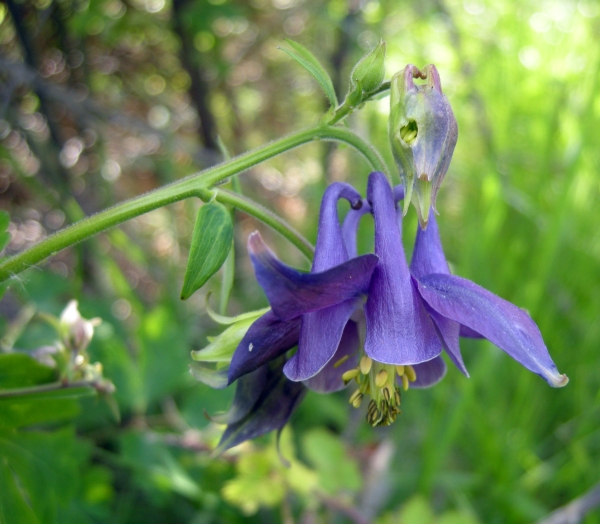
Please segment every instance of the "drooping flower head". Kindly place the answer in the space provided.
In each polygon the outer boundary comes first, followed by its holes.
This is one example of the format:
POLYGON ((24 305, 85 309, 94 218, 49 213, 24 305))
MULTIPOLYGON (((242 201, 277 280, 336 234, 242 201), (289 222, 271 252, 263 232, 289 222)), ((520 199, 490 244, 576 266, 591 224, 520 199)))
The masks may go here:
POLYGON ((442 91, 439 75, 434 65, 428 65, 421 70, 410 64, 392 78, 391 84, 389 128, 388 132, 393 152, 400 170, 406 194, 404 209, 405 215, 411 200, 415 206, 422 229, 426 227, 431 206, 434 210, 438 190, 446 173, 457 141, 458 133, 457 123, 449 103, 442 91), (414 80, 418 78, 426 80, 424 85, 415 85, 414 80))
POLYGON ((335 391, 352 381, 357 386, 349 401, 358 408, 368 396, 367 421, 374 426, 391 424, 400 412, 401 392, 409 387, 428 387, 440 381, 446 372, 442 349, 462 372, 467 374, 459 349, 459 336, 486 337, 528 369, 540 375, 555 387, 566 385, 568 378, 558 372, 548 353, 537 326, 523 310, 465 279, 451 275, 443 251, 434 214, 427 229, 418 228, 411 266, 407 265, 402 244, 401 229, 402 214, 397 204, 404 194, 402 187, 392 189, 382 173, 374 172, 369 177, 366 201, 348 184, 336 183, 328 188, 322 201, 315 257, 311 272, 303 273, 280 262, 255 232, 249 237, 248 246, 257 279, 267 296, 272 309, 254 321, 235 350, 225 384, 237 381, 236 401, 220 448, 225 448, 273 429, 281 429, 299 403, 307 387, 322 392, 335 391), (356 256, 356 233, 359 221, 366 213, 372 213, 375 224, 375 255, 356 256), (337 216, 337 203, 340 198, 348 199, 352 205, 341 228, 337 216), (298 350, 290 356, 288 351, 298 345, 298 350))

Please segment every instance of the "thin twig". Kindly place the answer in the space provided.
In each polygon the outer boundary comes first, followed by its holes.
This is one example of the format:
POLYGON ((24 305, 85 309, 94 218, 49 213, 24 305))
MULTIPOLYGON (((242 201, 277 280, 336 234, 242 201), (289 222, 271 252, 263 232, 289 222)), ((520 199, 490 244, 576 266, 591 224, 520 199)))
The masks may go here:
POLYGON ((343 514, 356 524, 370 524, 370 520, 361 513, 358 509, 335 498, 316 491, 315 495, 323 504, 333 510, 343 514))
POLYGON ((566 505, 559 508, 554 511, 548 516, 538 522, 537 524, 577 524, 581 522, 586 515, 588 513, 595 508, 600 507, 600 482, 583 495, 575 499, 566 505))

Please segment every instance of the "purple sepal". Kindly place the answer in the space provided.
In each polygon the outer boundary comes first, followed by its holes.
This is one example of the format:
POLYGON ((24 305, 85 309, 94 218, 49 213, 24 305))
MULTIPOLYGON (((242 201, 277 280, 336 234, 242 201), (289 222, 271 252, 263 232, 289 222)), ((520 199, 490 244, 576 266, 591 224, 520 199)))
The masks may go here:
POLYGON ((424 230, 417 226, 417 233, 412 257, 410 267, 410 272, 414 277, 419 278, 429 274, 450 274, 449 267, 444 253, 439 234, 438 226, 435 217, 435 213, 431 210, 429 216, 428 227, 424 230))
POLYGON ((432 360, 413 365, 416 375, 416 381, 410 383, 410 387, 419 388, 425 388, 430 387, 438 383, 445 376, 447 369, 445 362, 441 356, 437 356, 432 360))
POLYGON ((301 321, 300 317, 287 321, 280 321, 271 310, 259 318, 251 325, 246 334, 234 352, 228 373, 228 385, 240 377, 255 370, 269 361, 279 357, 298 343, 300 332, 301 321))
POLYGON ((459 340, 460 324, 443 316, 427 306, 428 311, 437 329, 439 337, 442 343, 444 349, 451 360, 456 366, 465 376, 469 377, 469 374, 464 363, 460 349, 459 340))
POLYGON ((379 263, 373 273, 367 301, 365 305, 366 329, 365 352, 375 361, 392 364, 416 364, 430 360, 440 354, 442 346, 432 321, 429 316, 413 283, 405 259, 392 191, 384 174, 375 171, 369 177, 367 195, 372 207, 375 221, 375 252, 379 258, 379 263))
POLYGON ((210 420, 219 424, 234 424, 240 420, 248 414, 260 396, 261 390, 257 385, 264 384, 267 379, 268 373, 268 366, 262 366, 254 371, 244 375, 237 380, 235 393, 231 407, 227 412, 209 415, 210 420))
POLYGON ((288 320, 301 315, 338 304, 350 299, 366 294, 373 271, 379 259, 374 255, 364 255, 350 260, 325 271, 317 273, 302 273, 280 262, 264 243, 258 232, 254 232, 249 237, 248 246, 258 282, 265 292, 274 313, 280 320, 288 320))
POLYGON ((551 386, 558 387, 565 386, 568 380, 566 376, 559 373, 547 350, 538 327, 525 311, 468 280, 453 275, 433 274, 425 276, 418 281, 420 294, 434 310, 440 314, 465 326, 482 335, 503 350, 529 370, 542 376, 551 386))
POLYGON ((284 372, 291 381, 304 381, 316 375, 332 358, 340 343, 344 329, 357 305, 357 299, 351 299, 343 303, 302 316, 302 324, 298 346, 298 350, 284 366, 284 372))
POLYGON ((267 376, 256 381, 250 385, 260 392, 255 403, 244 417, 227 426, 214 453, 219 454, 243 442, 257 437, 274 430, 283 428, 301 401, 307 390, 302 383, 289 381, 282 372, 281 363, 272 363, 268 368, 267 376))
POLYGON ((482 335, 467 327, 461 324, 460 329, 460 337, 469 338, 474 338, 479 339, 484 338, 482 335))

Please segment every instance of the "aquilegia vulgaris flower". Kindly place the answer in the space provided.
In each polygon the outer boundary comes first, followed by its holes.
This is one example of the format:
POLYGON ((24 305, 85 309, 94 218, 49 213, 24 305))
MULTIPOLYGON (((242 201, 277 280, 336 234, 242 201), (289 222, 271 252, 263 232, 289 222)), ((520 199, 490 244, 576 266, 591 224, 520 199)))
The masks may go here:
POLYGON ((536 325, 525 311, 467 280, 450 274, 440 241, 434 213, 430 214, 429 226, 424 230, 419 227, 410 269, 406 262, 401 235, 402 212, 396 203, 404 196, 401 185, 393 191, 383 173, 375 172, 369 176, 366 202, 351 186, 341 183, 332 184, 325 193, 321 207, 314 262, 310 273, 303 273, 280 262, 255 232, 249 237, 248 246, 257 279, 267 296, 272 309, 252 323, 233 355, 228 373, 228 384, 237 381, 236 397, 221 446, 226 448, 284 425, 302 397, 305 386, 320 392, 335 391, 354 381, 357 387, 349 402, 357 408, 368 397, 367 421, 374 426, 391 424, 400 412, 401 392, 409 387, 427 387, 439 382, 447 370, 441 355, 443 349, 461 371, 467 374, 459 349, 459 336, 485 337, 528 369, 542 376, 551 386, 560 387, 567 383, 567 377, 558 373, 536 325), (357 256, 355 235, 360 217, 371 212, 375 226, 375 254, 357 256), (352 206, 341 228, 337 216, 337 200, 346 198, 352 206), (293 355, 286 356, 295 345, 299 347, 293 355))

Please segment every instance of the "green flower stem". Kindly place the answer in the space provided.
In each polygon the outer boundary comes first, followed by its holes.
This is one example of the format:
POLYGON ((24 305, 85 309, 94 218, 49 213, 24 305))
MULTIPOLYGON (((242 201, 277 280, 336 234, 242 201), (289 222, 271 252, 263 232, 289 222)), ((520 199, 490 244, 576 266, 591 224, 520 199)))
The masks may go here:
POLYGON ((256 218, 278 232, 288 240, 295 246, 311 261, 314 254, 314 247, 298 232, 288 224, 280 217, 266 208, 244 196, 228 191, 220 189, 216 191, 216 201, 233 206, 256 218))
POLYGON ((171 184, 139 196, 84 219, 58 232, 28 249, 0 263, 0 282, 7 280, 10 276, 15 275, 63 249, 135 217, 156 209, 190 197, 200 197, 203 192, 220 182, 259 163, 313 140, 327 140, 340 141, 352 146, 363 155, 375 170, 382 171, 389 175, 385 162, 374 148, 367 142, 349 130, 330 126, 318 126, 288 136, 246 153, 219 165, 189 176, 171 184))
MULTIPOLYGON (((20 397, 31 395, 37 395, 52 392, 79 389, 81 394, 93 394, 94 390, 103 391, 103 386, 100 382, 80 380, 82 381, 70 382, 71 383, 56 382, 35 386, 14 389, 0 390, 0 399, 20 397)), ((75 393, 77 392, 70 391, 70 393, 75 393)))
POLYGON ((342 120, 363 104, 374 99, 380 95, 385 94, 390 90, 391 82, 385 82, 375 91, 363 97, 359 104, 355 106, 351 106, 344 104, 338 107, 333 117, 327 123, 330 127, 342 120))

